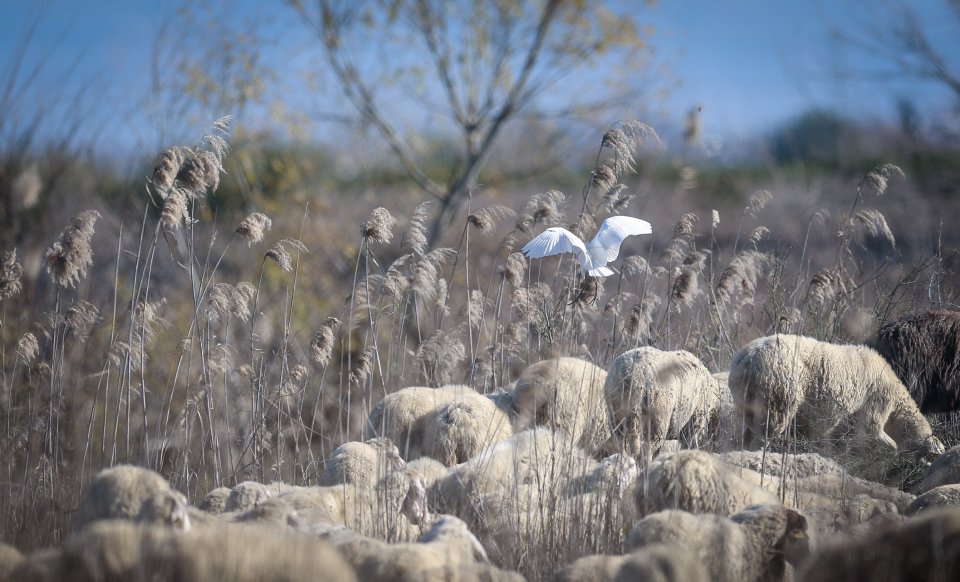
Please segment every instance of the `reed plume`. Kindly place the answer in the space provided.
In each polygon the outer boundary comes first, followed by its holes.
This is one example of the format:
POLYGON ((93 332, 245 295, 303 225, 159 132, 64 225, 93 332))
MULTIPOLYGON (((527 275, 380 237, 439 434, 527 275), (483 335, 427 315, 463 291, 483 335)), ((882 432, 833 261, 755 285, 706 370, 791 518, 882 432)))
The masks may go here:
POLYGON ((94 232, 94 224, 101 214, 93 209, 77 214, 53 245, 47 249, 45 255, 47 272, 51 275, 55 283, 61 287, 74 287, 81 279, 86 277, 88 268, 93 264, 92 250, 90 242, 94 232))

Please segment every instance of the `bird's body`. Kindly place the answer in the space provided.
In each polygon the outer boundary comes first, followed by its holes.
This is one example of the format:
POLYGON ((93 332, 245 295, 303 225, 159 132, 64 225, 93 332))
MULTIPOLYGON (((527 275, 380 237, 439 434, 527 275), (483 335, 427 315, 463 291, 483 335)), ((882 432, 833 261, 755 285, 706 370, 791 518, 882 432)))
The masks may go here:
POLYGON ((526 244, 521 250, 528 258, 540 258, 569 252, 575 255, 581 266, 581 270, 584 275, 605 277, 615 274, 607 265, 618 257, 621 244, 629 236, 652 233, 651 225, 646 220, 625 216, 611 216, 604 221, 592 240, 586 243, 569 231, 561 227, 549 228, 526 244))

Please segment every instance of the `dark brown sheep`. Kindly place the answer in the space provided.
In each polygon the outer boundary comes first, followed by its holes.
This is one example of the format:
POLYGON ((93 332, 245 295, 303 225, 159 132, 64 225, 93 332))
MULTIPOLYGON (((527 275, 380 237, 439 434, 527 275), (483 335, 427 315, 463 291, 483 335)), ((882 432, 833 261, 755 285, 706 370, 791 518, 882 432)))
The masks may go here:
POLYGON ((888 361, 924 414, 948 412, 960 409, 960 312, 944 311, 922 311, 905 315, 882 325, 869 344, 888 361))

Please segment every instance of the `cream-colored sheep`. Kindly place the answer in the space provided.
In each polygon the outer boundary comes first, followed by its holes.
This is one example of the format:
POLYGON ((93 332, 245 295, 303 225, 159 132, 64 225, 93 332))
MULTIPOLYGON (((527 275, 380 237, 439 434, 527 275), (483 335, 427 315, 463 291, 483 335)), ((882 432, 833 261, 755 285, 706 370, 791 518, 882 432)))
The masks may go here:
POLYGON ((678 439, 687 447, 705 447, 714 445, 721 436, 723 441, 732 441, 732 427, 722 427, 722 416, 725 411, 732 420, 734 415, 722 409, 722 403, 732 401, 724 395, 727 390, 693 354, 682 350, 669 352, 650 347, 641 347, 622 353, 610 366, 604 387, 604 392, 614 435, 624 450, 633 456, 644 457, 649 453, 654 456, 667 439, 678 439))
POLYGON ((355 580, 354 572, 334 549, 315 537, 289 531, 234 525, 196 529, 189 532, 176 532, 170 528, 138 525, 124 520, 104 520, 93 524, 68 538, 61 548, 38 553, 20 564, 11 574, 12 579, 46 581, 72 580, 93 582, 171 580, 182 582, 233 581, 271 581, 355 580))
POLYGON ((130 465, 120 465, 100 471, 89 483, 80 502, 75 524, 78 529, 96 520, 119 518, 133 519, 140 513, 143 503, 148 499, 160 494, 179 495, 159 473, 141 467, 130 465))
POLYGON ((220 514, 224 512, 226 507, 227 502, 231 493, 230 489, 226 487, 219 487, 212 490, 203 497, 196 505, 197 509, 213 514, 220 514))
POLYGON ((709 578, 702 564, 685 548, 664 544, 650 544, 625 555, 591 555, 580 558, 556 572, 553 577, 553 582, 633 582, 637 581, 650 582, 709 582, 709 578))
POLYGON ((165 525, 180 530, 187 531, 191 529, 191 522, 188 512, 188 506, 185 496, 179 492, 171 490, 166 492, 162 492, 148 498, 141 504, 140 510, 135 518, 135 522, 158 525, 165 525))
POLYGON ((468 425, 472 422, 457 414, 454 425, 443 429, 431 428, 434 434, 441 432, 451 435, 462 436, 467 443, 462 447, 457 443, 447 448, 467 448, 479 440, 489 446, 506 434, 503 427, 504 416, 501 411, 489 412, 496 408, 490 400, 467 386, 454 385, 439 388, 411 387, 389 394, 374 406, 369 415, 365 429, 365 438, 370 439, 379 436, 390 438, 399 449, 403 458, 409 461, 425 455, 426 445, 433 451, 434 443, 427 441, 426 432, 437 411, 445 405, 454 402, 468 403, 469 408, 486 411, 492 420, 482 427, 477 427, 479 434, 457 435, 462 429, 457 423, 468 425))
POLYGON ((944 452, 943 445, 932 433, 930 425, 888 363, 872 349, 862 346, 831 344, 807 337, 791 335, 775 335, 751 341, 732 358, 729 385, 739 410, 743 413, 747 429, 755 439, 778 439, 784 437, 789 427, 791 437, 815 443, 835 452, 841 452, 839 446, 851 445, 856 458, 890 459, 898 453, 909 453, 916 458, 929 460, 944 452), (846 430, 853 430, 849 437, 842 435, 846 430))
POLYGON ((947 485, 942 485, 925 492, 916 498, 905 510, 906 515, 911 516, 923 511, 936 507, 953 506, 960 506, 960 484, 951 484, 947 485))
POLYGON ((451 580, 457 574, 480 562, 487 562, 487 556, 485 550, 463 521, 453 516, 440 516, 416 543, 389 544, 379 540, 362 536, 343 530, 331 530, 320 535, 341 552, 347 562, 354 566, 360 579, 372 581, 419 580, 451 580))
POLYGON ((15 567, 25 559, 22 553, 14 547, 0 542, 0 581, 10 580, 9 576, 15 567))
POLYGON ((513 433, 508 415, 499 409, 493 401, 479 394, 466 394, 456 400, 445 404, 436 409, 425 421, 422 445, 422 454, 438 460, 447 466, 452 466, 467 461, 486 447, 509 438, 513 433))
POLYGON ((800 580, 810 582, 874 582, 901 581, 934 582, 960 579, 960 508, 939 508, 926 511, 897 527, 881 529, 868 536, 832 544, 815 552, 801 573, 800 580))
POLYGON ((267 485, 252 481, 246 481, 238 484, 232 488, 224 506, 224 512, 237 512, 246 511, 253 508, 258 504, 270 498, 271 495, 267 485))
POLYGON ((747 508, 728 519, 717 515, 697 515, 682 511, 670 510, 649 515, 634 525, 627 537, 625 547, 628 551, 654 543, 662 543, 686 547, 704 566, 712 580, 719 582, 742 582, 784 580, 790 569, 788 563, 795 567, 800 565, 809 552, 806 519, 797 512, 778 505, 755 505, 747 508))
POLYGON ((334 450, 330 458, 326 460, 324 472, 319 479, 319 485, 326 486, 341 484, 353 484, 363 487, 371 486, 390 470, 403 467, 404 463, 397 448, 389 438, 378 437, 362 442, 350 442, 342 444, 334 450))
POLYGON ((637 509, 643 514, 669 509, 678 509, 694 513, 714 513, 724 516, 731 516, 751 505, 780 503, 777 495, 744 478, 743 472, 721 462, 718 457, 706 451, 684 450, 676 453, 662 454, 652 461, 642 481, 635 489, 637 509))
POLYGON ((960 483, 960 446, 954 446, 936 459, 927 470, 923 479, 918 485, 916 489, 917 493, 922 493, 932 489, 941 485, 953 484, 960 483))
POLYGON ((611 435, 604 398, 603 389, 607 375, 606 371, 590 362, 577 358, 563 357, 541 361, 529 366, 516 381, 512 397, 512 407, 515 431, 520 431, 536 426, 541 426, 564 431, 582 448, 592 454, 612 448, 610 441, 611 435))

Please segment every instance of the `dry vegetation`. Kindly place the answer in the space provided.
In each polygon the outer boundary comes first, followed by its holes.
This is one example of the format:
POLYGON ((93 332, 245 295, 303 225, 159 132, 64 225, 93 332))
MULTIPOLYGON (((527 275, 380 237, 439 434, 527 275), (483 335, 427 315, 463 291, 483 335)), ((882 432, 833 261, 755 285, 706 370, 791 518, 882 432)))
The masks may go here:
MULTIPOLYGON (((488 394, 513 382, 526 366, 551 356, 580 356, 605 369, 624 350, 643 345, 692 351, 713 371, 727 370, 731 356, 749 340, 779 331, 843 342, 861 342, 882 322, 917 307, 956 307, 956 233, 942 227, 896 164, 883 164, 856 178, 829 175, 804 184, 785 179, 748 186, 742 206, 706 207, 681 183, 671 188, 634 173, 655 133, 642 123, 620 123, 602 137, 598 160, 580 193, 549 190, 522 197, 496 190, 476 192, 444 246, 427 247, 430 206, 401 191, 341 197, 322 191, 304 208, 290 203, 231 221, 210 211, 229 152, 229 121, 220 119, 196 145, 171 148, 158 157, 142 199, 124 208, 103 204, 74 209, 72 200, 58 210, 64 230, 37 248, 4 249, 0 294, 2 348, 0 538, 26 550, 59 543, 70 532, 83 487, 98 470, 123 462, 154 468, 195 502, 216 488, 248 480, 316 486, 333 448, 362 437, 367 413, 384 395, 408 386, 467 385, 488 394), (584 281, 569 255, 529 263, 517 250, 544 227, 562 225, 583 234, 614 213, 645 217, 654 225, 654 236, 628 240, 610 278, 584 281)), ((564 508, 573 516, 567 528, 536 526, 543 554, 531 556, 508 539, 495 551, 502 563, 536 579, 584 554, 622 551, 623 532, 608 523, 590 536, 582 534, 608 514, 602 497, 584 509, 564 508)), ((949 418, 935 418, 935 430, 948 447, 960 442, 960 432, 949 418)), ((891 477, 913 482, 919 476, 892 468, 891 477)), ((558 507, 545 496, 544 508, 558 507)))

